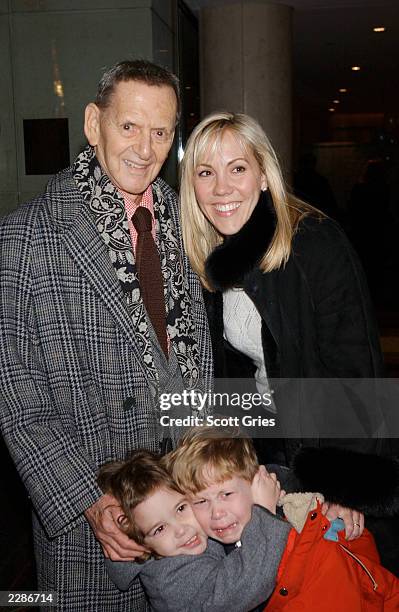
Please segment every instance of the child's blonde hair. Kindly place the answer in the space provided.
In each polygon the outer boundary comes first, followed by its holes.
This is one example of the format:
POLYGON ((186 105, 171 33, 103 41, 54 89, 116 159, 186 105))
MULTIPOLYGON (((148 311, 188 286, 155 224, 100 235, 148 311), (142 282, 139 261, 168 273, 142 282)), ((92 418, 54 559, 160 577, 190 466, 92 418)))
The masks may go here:
POLYGON ((229 431, 209 426, 204 426, 190 429, 180 440, 176 449, 163 458, 168 471, 180 489, 191 494, 196 494, 208 486, 211 482, 222 482, 236 476, 251 482, 258 470, 259 464, 253 444, 251 440, 242 436, 238 431, 229 431))

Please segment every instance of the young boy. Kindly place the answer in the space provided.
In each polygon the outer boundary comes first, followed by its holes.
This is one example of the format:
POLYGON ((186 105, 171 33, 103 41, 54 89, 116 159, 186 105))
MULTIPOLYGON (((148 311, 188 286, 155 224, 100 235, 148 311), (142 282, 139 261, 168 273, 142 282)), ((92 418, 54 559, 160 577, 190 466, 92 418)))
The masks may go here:
MULTIPOLYGON (((282 495, 281 502, 286 516, 295 528, 291 530, 278 572, 276 588, 266 608, 267 612, 303 610, 326 612, 395 611, 399 610, 399 580, 379 564, 379 557, 372 536, 365 530, 360 537, 351 541, 345 540, 342 533, 343 525, 340 519, 330 523, 321 512, 323 497, 319 494, 297 494, 282 495)), ((260 470, 251 440, 235 437, 223 437, 215 429, 204 427, 191 430, 182 438, 176 450, 169 454, 166 459, 168 469, 179 488, 187 492, 195 515, 204 532, 210 537, 225 544, 230 544, 240 541, 251 516, 251 509, 256 497, 256 488, 262 481, 253 477, 260 470)))
POLYGON ((118 501, 122 510, 120 526, 127 534, 148 549, 147 561, 143 563, 105 561, 111 578, 121 590, 127 590, 135 578, 139 576, 149 598, 152 610, 160 612, 186 612, 190 610, 213 612, 247 612, 266 599, 274 588, 277 568, 285 546, 290 526, 275 516, 276 506, 280 491, 277 479, 256 470, 251 478, 254 482, 254 490, 251 494, 251 486, 245 486, 245 493, 251 500, 247 514, 241 518, 245 525, 241 530, 242 547, 227 556, 222 545, 209 540, 197 521, 185 494, 174 482, 158 456, 146 451, 136 451, 127 462, 115 462, 102 467, 97 481, 104 492, 112 494, 118 501), (252 508, 252 498, 265 507, 252 508))

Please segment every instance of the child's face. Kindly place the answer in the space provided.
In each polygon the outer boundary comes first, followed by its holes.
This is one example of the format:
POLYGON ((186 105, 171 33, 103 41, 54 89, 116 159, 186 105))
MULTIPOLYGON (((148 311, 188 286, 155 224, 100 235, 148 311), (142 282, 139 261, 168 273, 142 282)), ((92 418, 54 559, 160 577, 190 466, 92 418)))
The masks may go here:
POLYGON ((170 557, 180 555, 198 555, 205 551, 207 544, 207 537, 197 521, 190 505, 185 497, 179 493, 169 489, 163 488, 157 490, 145 500, 136 506, 133 512, 133 519, 141 531, 145 534, 144 543, 147 547, 158 555, 164 557, 170 557))
POLYGON ((220 483, 211 484, 190 499, 196 517, 201 527, 208 536, 218 540, 225 544, 237 542, 241 537, 242 531, 251 518, 253 502, 251 483, 240 477, 235 476, 220 483))

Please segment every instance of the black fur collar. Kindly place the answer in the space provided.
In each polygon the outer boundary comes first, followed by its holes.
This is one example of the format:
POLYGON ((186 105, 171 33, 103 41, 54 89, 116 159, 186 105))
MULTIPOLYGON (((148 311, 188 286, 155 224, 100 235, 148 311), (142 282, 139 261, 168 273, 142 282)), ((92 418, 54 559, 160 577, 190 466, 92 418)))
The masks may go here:
POLYGON ((205 264, 206 275, 213 288, 218 291, 223 291, 229 288, 243 286, 245 278, 259 263, 266 251, 273 237, 276 225, 276 220, 272 198, 268 190, 261 193, 259 200, 251 216, 244 226, 236 234, 226 237, 223 243, 217 247, 208 257, 205 264))
POLYGON ((309 448, 302 448, 294 460, 293 469, 296 477, 300 480, 302 491, 321 492, 328 501, 359 510, 365 514, 378 517, 393 516, 399 513, 399 461, 390 457, 371 454, 360 453, 346 449, 332 448, 309 448))

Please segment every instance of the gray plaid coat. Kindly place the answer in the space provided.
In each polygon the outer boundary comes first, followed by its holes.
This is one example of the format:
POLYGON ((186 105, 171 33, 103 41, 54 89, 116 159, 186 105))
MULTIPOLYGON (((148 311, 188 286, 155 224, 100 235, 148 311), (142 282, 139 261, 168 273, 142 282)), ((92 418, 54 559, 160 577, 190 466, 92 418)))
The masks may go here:
MULTIPOLYGON (((19 208, 0 222, 0 335, 1 424, 4 437, 34 505, 34 532, 40 589, 59 591, 61 602, 56 609, 86 612, 112 610, 144 611, 148 608, 139 582, 126 594, 119 593, 107 578, 101 547, 93 536, 82 512, 101 496, 95 477, 97 467, 109 460, 124 457, 130 450, 141 447, 157 450, 158 443, 153 394, 123 295, 105 244, 99 234, 73 180, 71 170, 57 174, 45 194, 19 208)), ((205 384, 210 384, 212 366, 209 334, 199 281, 190 268, 179 236, 183 261, 192 300, 192 308, 205 384)), ((176 194, 158 178, 175 225, 179 229, 176 194)))

